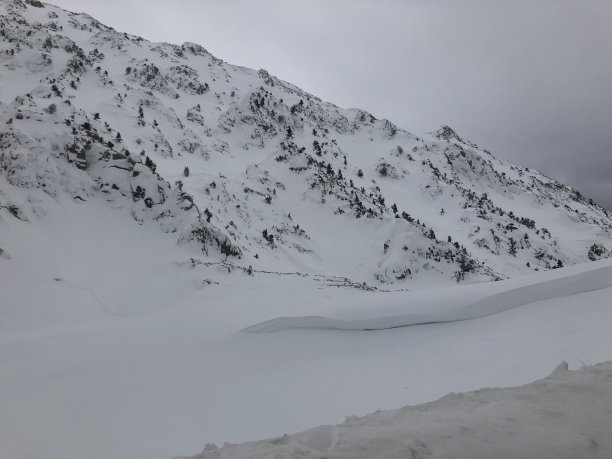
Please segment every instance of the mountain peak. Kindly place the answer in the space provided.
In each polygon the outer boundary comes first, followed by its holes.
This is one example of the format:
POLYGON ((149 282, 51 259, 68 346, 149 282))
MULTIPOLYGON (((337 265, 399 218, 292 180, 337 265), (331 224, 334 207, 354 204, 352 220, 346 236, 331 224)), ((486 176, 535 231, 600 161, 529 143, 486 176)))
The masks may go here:
POLYGON ((192 54, 196 56, 209 56, 210 54, 204 47, 198 44, 191 42, 185 42, 181 45, 183 50, 187 50, 192 54))
POLYGON ((462 138, 448 125, 442 125, 434 134, 438 139, 442 139, 448 141, 455 140, 462 143, 464 142, 462 138))

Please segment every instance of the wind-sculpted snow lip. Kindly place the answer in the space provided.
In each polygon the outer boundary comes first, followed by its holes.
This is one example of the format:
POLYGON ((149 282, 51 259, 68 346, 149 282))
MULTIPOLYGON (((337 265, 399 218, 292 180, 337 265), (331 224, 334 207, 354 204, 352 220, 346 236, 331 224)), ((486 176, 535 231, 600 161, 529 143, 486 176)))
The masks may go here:
POLYGON ((521 306, 540 301, 603 289, 612 286, 612 266, 604 266, 580 273, 547 280, 542 280, 506 290, 499 293, 482 298, 474 302, 459 306, 454 310, 443 312, 433 312, 429 314, 404 314, 373 317, 368 319, 332 318, 321 316, 280 317, 269 320, 247 327, 244 331, 255 333, 268 333, 296 329, 323 329, 368 331, 389 329, 420 325, 440 323, 448 323, 475 319, 503 312, 521 306))

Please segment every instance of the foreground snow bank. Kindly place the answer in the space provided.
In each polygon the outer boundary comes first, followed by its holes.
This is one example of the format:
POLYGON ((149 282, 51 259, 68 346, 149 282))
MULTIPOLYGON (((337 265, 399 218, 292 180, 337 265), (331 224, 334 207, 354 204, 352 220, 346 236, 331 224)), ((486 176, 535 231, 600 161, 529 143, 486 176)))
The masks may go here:
POLYGON ((379 312, 380 316, 363 319, 354 319, 350 317, 334 318, 319 316, 281 317, 265 321, 248 327, 246 331, 257 333, 265 333, 293 329, 378 330, 396 328, 414 325, 454 322, 479 318, 499 313, 520 306, 541 301, 603 289, 612 286, 612 266, 599 266, 591 264, 578 267, 587 271, 577 272, 577 267, 561 270, 561 274, 549 273, 544 276, 502 282, 503 286, 499 292, 467 304, 456 302, 450 309, 447 304, 443 310, 432 309, 428 314, 409 312, 405 314, 387 315, 379 312))
POLYGON ((239 445, 227 445, 219 449, 213 445, 207 445, 205 451, 191 459, 214 459, 309 457, 344 458, 417 458, 434 457, 439 459, 463 457, 476 458, 611 458, 612 452, 612 362, 606 362, 571 372, 564 361, 550 376, 539 381, 519 387, 503 389, 482 389, 472 392, 448 395, 434 402, 390 411, 380 411, 360 418, 352 416, 339 426, 322 426, 300 433, 239 445))

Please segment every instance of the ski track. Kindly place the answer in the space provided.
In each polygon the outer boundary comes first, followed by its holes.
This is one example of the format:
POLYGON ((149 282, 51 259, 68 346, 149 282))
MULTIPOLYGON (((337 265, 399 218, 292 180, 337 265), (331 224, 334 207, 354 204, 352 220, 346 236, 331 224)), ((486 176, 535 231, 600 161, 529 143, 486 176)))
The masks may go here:
POLYGON ((28 284, 38 284, 49 285, 82 291, 92 298, 101 311, 111 316, 128 318, 131 317, 138 317, 141 315, 135 314, 125 314, 113 311, 100 300, 93 289, 81 286, 67 282, 62 279, 51 281, 16 279, 6 279, 11 282, 18 282, 28 284))
POLYGON ((357 320, 333 318, 319 316, 278 317, 247 327, 244 331, 255 333, 268 333, 296 329, 313 329, 358 330, 365 331, 391 329, 410 326, 441 323, 448 323, 475 319, 503 312, 521 306, 539 301, 598 290, 612 286, 612 267, 608 266, 573 275, 526 285, 504 291, 491 295, 469 304, 462 306, 448 313, 410 314, 383 316, 357 320))

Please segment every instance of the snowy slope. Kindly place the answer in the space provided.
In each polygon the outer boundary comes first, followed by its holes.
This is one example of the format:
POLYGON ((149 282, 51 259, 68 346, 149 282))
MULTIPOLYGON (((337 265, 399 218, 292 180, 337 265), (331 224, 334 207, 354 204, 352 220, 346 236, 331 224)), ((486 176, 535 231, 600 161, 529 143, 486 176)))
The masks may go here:
POLYGON ((300 433, 242 445, 227 445, 220 449, 210 443, 201 454, 191 459, 258 459, 288 457, 313 458, 429 458, 444 459, 468 457, 472 459, 511 458, 548 458, 565 459, 608 458, 612 456, 612 439, 610 435, 612 403, 612 361, 570 372, 565 361, 549 377, 521 387, 505 389, 487 389, 461 394, 451 394, 435 402, 387 412, 377 412, 362 418, 350 417, 343 424, 335 426, 323 426, 300 433))
POLYGON ((46 196, 59 201, 78 200, 83 203, 91 196, 105 197, 111 207, 129 209, 135 221, 158 221, 165 232, 175 232, 182 243, 193 243, 195 253, 204 251, 210 259, 230 259, 243 268, 338 275, 369 284, 435 284, 457 280, 479 281, 511 277, 526 270, 543 270, 609 256, 611 223, 608 213, 575 191, 537 173, 505 163, 446 127, 430 134, 416 136, 361 110, 338 108, 266 73, 226 64, 196 44, 171 45, 151 42, 110 29, 91 18, 32 1, 4 0, 0 1, 0 152, 0 218, 38 219, 46 196))
POLYGON ((0 0, 0 414, 0 457, 36 459, 164 458, 198 452, 206 442, 244 442, 340 421, 346 416, 431 401, 445 394, 491 386, 523 384, 543 376, 562 359, 573 365, 611 359, 612 313, 607 275, 612 264, 610 253, 610 215, 578 193, 539 174, 503 162, 446 128, 418 137, 357 109, 340 109, 266 73, 226 64, 195 44, 174 45, 154 43, 112 30, 85 15, 74 14, 36 1, 0 0), (340 320, 369 320, 390 316, 424 314, 439 316, 479 303, 478 319, 377 331, 296 329, 279 333, 243 333, 246 327, 280 317, 320 316, 340 320), (487 300, 520 289, 528 298, 500 308, 487 300), (574 279, 577 289, 549 291, 561 279, 574 279))
MULTIPOLYGON (((520 384, 542 377, 563 358, 574 368, 585 362, 609 360, 612 346, 612 287, 561 297, 553 290, 547 299, 474 320, 374 331, 300 330, 264 334, 240 333, 245 328, 273 317, 311 315, 374 317, 380 312, 422 313, 425 309, 442 312, 524 285, 535 285, 536 278, 396 292, 370 291, 345 287, 339 278, 256 273, 252 276, 240 270, 227 271, 227 266, 193 264, 190 246, 176 247, 175 234, 160 232, 156 222, 131 225, 126 209, 109 209, 105 200, 91 200, 89 207, 78 203, 47 204, 48 216, 23 227, 20 221, 8 221, 3 240, 8 248, 0 265, 0 413, 0 457, 37 459, 118 458, 166 458, 199 452, 205 443, 242 442, 303 430, 314 425, 339 423, 347 416, 431 401, 450 392, 520 384)), ((610 260, 546 272, 543 282, 591 271, 597 274, 610 260)))

